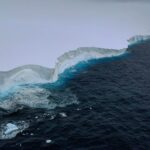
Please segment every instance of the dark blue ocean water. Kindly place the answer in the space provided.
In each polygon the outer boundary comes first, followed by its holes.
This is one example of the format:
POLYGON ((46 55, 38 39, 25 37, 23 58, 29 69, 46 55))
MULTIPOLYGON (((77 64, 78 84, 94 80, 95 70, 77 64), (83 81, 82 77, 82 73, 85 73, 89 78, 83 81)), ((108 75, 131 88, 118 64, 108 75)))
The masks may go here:
MULTIPOLYGON (((37 109, 25 108, 12 113, 1 112, 0 119, 3 120, 12 120, 24 118, 24 120, 32 120, 32 123, 30 127, 18 135, 14 139, 8 140, 0 140, 0 150, 16 150, 20 149, 25 150, 31 149, 32 150, 47 149, 54 150, 150 150, 150 42, 148 41, 143 43, 128 47, 128 54, 118 58, 107 59, 103 59, 96 61, 90 61, 87 65, 87 63, 80 64, 64 73, 56 85, 40 85, 46 88, 48 88, 54 92, 59 93, 69 89, 73 93, 76 95, 79 103, 66 106, 62 108, 58 107, 48 113, 56 117, 52 119, 50 118, 46 109, 37 109), (66 113, 67 117, 61 117, 60 112, 66 113), (48 144, 44 141, 51 138, 52 142, 48 144), (42 116, 39 120, 35 120, 35 116, 42 116)), ((64 98, 60 96, 59 99, 64 98)), ((57 101, 57 96, 55 100, 57 101)))

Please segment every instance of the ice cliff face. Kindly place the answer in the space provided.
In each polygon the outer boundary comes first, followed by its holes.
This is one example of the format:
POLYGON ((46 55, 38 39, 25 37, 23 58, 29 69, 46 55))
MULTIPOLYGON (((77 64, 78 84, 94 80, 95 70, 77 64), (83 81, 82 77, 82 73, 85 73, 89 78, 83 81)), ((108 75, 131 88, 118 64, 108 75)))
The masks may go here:
POLYGON ((5 91, 11 87, 13 87, 17 85, 35 83, 51 83, 57 81, 58 77, 59 79, 59 74, 63 73, 66 69, 71 67, 77 64, 82 61, 87 61, 92 59, 96 59, 109 57, 118 56, 124 53, 125 53, 126 49, 118 50, 110 49, 106 49, 91 47, 85 47, 81 48, 76 49, 78 50, 73 50, 66 53, 61 56, 57 59, 57 62, 54 69, 51 69, 43 67, 36 65, 28 65, 16 68, 12 70, 5 72, 0 72, 0 92, 4 90, 5 91))
POLYGON ((57 81, 59 74, 63 73, 66 69, 71 67, 82 61, 87 61, 92 59, 96 59, 109 57, 118 56, 122 54, 126 51, 126 49, 118 50, 110 49, 106 49, 91 47, 83 47, 81 48, 76 49, 78 50, 73 50, 63 54, 63 55, 59 57, 55 66, 54 72, 52 78, 51 77, 50 82, 54 82, 57 81))
POLYGON ((145 36, 141 35, 137 35, 132 37, 127 41, 129 42, 129 46, 132 45, 140 43, 138 42, 144 42, 142 41, 149 40, 150 39, 150 35, 143 35, 145 36))
POLYGON ((6 72, 0 72, 0 91, 4 91, 8 89, 13 86, 18 85, 32 83, 41 83, 46 82, 50 80, 50 75, 51 77, 53 73, 53 69, 51 69, 43 67, 36 65, 25 65, 27 66, 22 66, 6 72))

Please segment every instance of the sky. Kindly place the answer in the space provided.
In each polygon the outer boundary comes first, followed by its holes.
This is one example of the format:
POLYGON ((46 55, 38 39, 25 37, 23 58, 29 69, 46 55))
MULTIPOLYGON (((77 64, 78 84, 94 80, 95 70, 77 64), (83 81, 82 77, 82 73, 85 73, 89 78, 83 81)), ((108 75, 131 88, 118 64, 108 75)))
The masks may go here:
POLYGON ((5 71, 20 66, 28 64, 35 64, 47 67, 54 67, 56 61, 59 56, 65 52, 81 47, 93 47, 110 48, 119 49, 127 47, 127 39, 134 35, 145 34, 150 34, 150 4, 149 0, 0 0, 0 71, 5 71))

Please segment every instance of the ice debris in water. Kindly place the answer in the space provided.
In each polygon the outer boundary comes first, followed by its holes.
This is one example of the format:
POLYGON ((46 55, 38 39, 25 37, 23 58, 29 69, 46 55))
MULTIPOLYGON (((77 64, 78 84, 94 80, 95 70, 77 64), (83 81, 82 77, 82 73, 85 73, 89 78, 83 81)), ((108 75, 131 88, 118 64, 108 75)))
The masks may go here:
POLYGON ((61 117, 67 117, 67 114, 63 112, 59 113, 61 117))
POLYGON ((91 110, 92 110, 92 107, 88 108, 91 110))
POLYGON ((35 119, 38 119, 38 116, 36 116, 35 119))
POLYGON ((75 110, 79 111, 82 109, 78 108, 75 110))
POLYGON ((18 128, 15 124, 9 123, 6 125, 6 129, 4 133, 7 134, 9 134, 14 131, 18 130, 18 128))
POLYGON ((48 139, 46 141, 47 145, 48 144, 52 142, 52 140, 48 139))
POLYGON ((54 118, 57 116, 53 115, 50 117, 50 120, 56 119, 54 118))
POLYGON ((32 133, 29 135, 33 136, 35 134, 32 133))
POLYGON ((19 121, 19 122, 10 123, 4 124, 1 125, 0 132, 0 139, 10 139, 15 137, 16 135, 24 130, 29 127, 29 124, 23 121, 19 121))

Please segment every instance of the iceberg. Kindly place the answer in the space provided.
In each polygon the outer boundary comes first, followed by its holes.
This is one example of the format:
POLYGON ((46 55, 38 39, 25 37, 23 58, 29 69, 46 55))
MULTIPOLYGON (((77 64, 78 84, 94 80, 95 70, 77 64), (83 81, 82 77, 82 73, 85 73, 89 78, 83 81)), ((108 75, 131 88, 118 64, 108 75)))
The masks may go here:
POLYGON ((80 62, 85 61, 91 60, 92 59, 96 59, 110 57, 118 56, 124 54, 126 51, 126 49, 117 50, 113 49, 107 49, 91 47, 82 47, 75 50, 70 51, 65 53, 57 59, 57 64, 56 62, 55 68, 48 68, 36 65, 27 65, 16 68, 9 71, 4 72, 0 72, 0 92, 6 91, 13 87, 20 85, 27 84, 46 83, 52 83, 57 81, 59 77, 59 75, 65 71, 67 69, 73 66, 74 66, 80 62))
POLYGON ((126 51, 126 49, 117 50, 113 49, 107 49, 92 47, 82 47, 75 50, 70 51, 65 53, 57 59, 57 62, 54 69, 54 72, 51 78, 50 77, 50 82, 54 82, 58 80, 60 74, 64 72, 66 69, 71 67, 74 66, 80 62, 84 61, 88 61, 92 59, 97 59, 111 57, 118 56, 124 54, 126 51))

